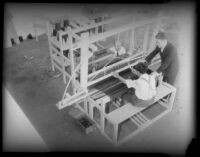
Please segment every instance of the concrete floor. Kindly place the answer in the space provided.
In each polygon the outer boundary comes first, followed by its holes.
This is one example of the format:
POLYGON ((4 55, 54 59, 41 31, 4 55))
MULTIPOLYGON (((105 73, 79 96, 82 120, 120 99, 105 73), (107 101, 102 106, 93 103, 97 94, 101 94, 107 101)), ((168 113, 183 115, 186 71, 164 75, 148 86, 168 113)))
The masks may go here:
MULTIPOLYGON (((176 86, 178 90, 174 106, 173 111, 150 126, 126 143, 119 148, 116 148, 103 137, 98 130, 95 131, 89 135, 85 135, 80 128, 80 127, 69 114, 70 107, 62 110, 58 110, 55 105, 62 97, 65 87, 62 77, 56 78, 53 77, 59 73, 51 71, 50 58, 48 52, 48 45, 46 36, 41 36, 38 43, 34 40, 30 41, 26 41, 19 45, 5 50, 4 52, 5 56, 4 69, 3 73, 4 79, 4 84, 26 115, 43 139, 51 151, 79 151, 83 150, 88 151, 132 151, 136 152, 140 151, 144 152, 179 153, 184 153, 189 141, 193 135, 191 114, 192 116, 192 102, 189 94, 191 90, 189 74, 191 59, 191 55, 182 51, 180 52, 181 67, 181 71, 177 80, 176 86), (24 54, 28 57, 35 57, 31 60, 25 59, 24 54)), ((182 38, 187 46, 188 37, 187 35, 182 38)), ((185 22, 189 24, 191 22, 185 22)))

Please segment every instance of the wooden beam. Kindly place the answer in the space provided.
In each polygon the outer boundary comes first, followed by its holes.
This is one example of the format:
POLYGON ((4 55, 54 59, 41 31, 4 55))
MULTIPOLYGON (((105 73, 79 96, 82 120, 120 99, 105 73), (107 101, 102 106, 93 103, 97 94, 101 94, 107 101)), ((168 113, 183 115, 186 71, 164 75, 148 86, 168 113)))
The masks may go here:
POLYGON ((87 25, 84 21, 79 18, 77 18, 73 20, 74 22, 78 24, 82 27, 87 25))
MULTIPOLYGON (((76 29, 72 31, 72 33, 76 33, 91 29, 97 27, 98 27, 102 25, 114 22, 118 20, 123 20, 125 18, 132 17, 132 15, 127 15, 123 16, 111 19, 103 21, 104 22, 94 23, 96 24, 91 24, 87 26, 79 28, 76 29)), ((65 35, 66 32, 62 32, 62 35, 65 35)))
POLYGON ((89 62, 89 66, 91 64, 95 64, 96 63, 104 60, 108 58, 112 58, 114 55, 115 54, 110 54, 108 55, 107 55, 96 60, 89 62))
POLYGON ((95 36, 92 36, 89 41, 89 43, 93 43, 98 41, 100 40, 104 40, 102 39, 107 38, 116 34, 118 34, 126 31, 131 30, 137 27, 145 25, 149 23, 151 23, 157 20, 158 19, 147 19, 149 20, 142 21, 135 23, 137 22, 132 22, 131 24, 125 25, 119 28, 114 29, 103 33, 95 36))
MULTIPOLYGON (((50 24, 48 20, 46 23, 47 31, 48 42, 49 50, 50 58, 53 72, 54 70, 55 72, 55 69, 53 63, 53 58, 52 54, 53 56, 52 51, 51 38, 50 24)), ((36 34, 35 33, 36 37, 36 41, 38 41, 37 37, 37 33, 38 32, 35 32, 36 34)), ((35 31, 36 31, 36 29, 35 27, 35 31)))
MULTIPOLYGON (((135 40, 134 36, 135 32, 133 28, 132 30, 129 31, 131 31, 130 38, 129 52, 132 53, 134 49, 134 45, 135 43, 134 38, 135 40)), ((131 53, 131 55, 132 55, 132 54, 131 53)))
POLYGON ((73 21, 70 21, 70 25, 76 29, 80 28, 78 27, 80 26, 76 25, 73 21))
POLYGON ((60 45, 56 37, 50 37, 50 39, 51 43, 55 45, 56 47, 60 48, 60 45))
POLYGON ((136 54, 127 58, 123 60, 113 64, 109 66, 103 68, 88 75, 88 78, 94 76, 92 75, 97 75, 102 72, 106 70, 108 70, 116 66, 120 66, 119 65, 130 61, 133 60, 137 59, 138 56, 142 54, 143 53, 140 53, 136 54))
POLYGON ((80 100, 85 98, 87 95, 85 91, 83 91, 81 92, 76 94, 70 97, 70 99, 65 99, 61 101, 57 104, 58 109, 62 109, 68 106, 70 106, 76 102, 80 100))
MULTIPOLYGON (((143 52, 146 53, 147 53, 147 51, 148 49, 147 50, 148 46, 147 48, 148 44, 149 39, 148 41, 149 37, 149 34, 150 26, 148 23, 145 29, 144 37, 143 46, 143 52)), ((143 53, 143 59, 145 57, 143 53)))
MULTIPOLYGON (((112 76, 112 73, 108 73, 110 74, 104 75, 104 76, 97 79, 93 81, 88 82, 88 86, 89 86, 98 82, 111 76, 112 76)), ((129 66, 137 65, 136 64, 140 61, 137 61, 135 62, 120 69, 114 71, 118 73, 119 73, 119 72, 124 70, 128 68, 129 68, 129 66)))
POLYGON ((89 51, 88 42, 89 34, 88 32, 86 33, 81 34, 82 41, 81 44, 81 52, 80 57, 81 57, 80 61, 81 67, 80 71, 81 79, 80 77, 81 82, 81 86, 84 88, 88 87, 87 86, 88 78, 87 79, 88 73, 88 63, 89 51))
POLYGON ((53 58, 57 58, 55 57, 60 58, 58 59, 59 61, 61 57, 63 59, 64 59, 65 62, 66 60, 67 64, 71 64, 71 60, 66 57, 67 56, 62 55, 62 53, 57 50, 57 49, 52 46, 52 50, 55 51, 56 55, 58 54, 60 56, 52 56, 53 58))

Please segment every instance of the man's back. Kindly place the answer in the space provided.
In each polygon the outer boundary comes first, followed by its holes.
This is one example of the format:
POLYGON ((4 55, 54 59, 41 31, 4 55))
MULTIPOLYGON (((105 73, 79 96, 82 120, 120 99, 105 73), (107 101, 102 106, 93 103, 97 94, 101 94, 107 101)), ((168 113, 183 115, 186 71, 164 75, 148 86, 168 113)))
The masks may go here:
POLYGON ((161 48, 158 47, 158 46, 144 59, 146 60, 148 64, 150 64, 152 59, 159 53, 161 58, 161 63, 160 67, 156 70, 158 73, 162 73, 164 81, 165 81, 173 85, 176 78, 177 74, 179 70, 179 63, 177 51, 174 45, 169 42, 167 42, 167 44, 163 50, 163 52, 161 52, 161 48))
POLYGON ((162 71, 164 76, 171 76, 176 75, 179 69, 179 63, 178 58, 177 51, 174 45, 169 42, 168 42, 165 48, 164 48, 163 52, 160 52, 161 62, 161 64, 163 64, 163 66, 161 66, 158 70, 162 71), (165 66, 166 64, 166 68, 165 66))

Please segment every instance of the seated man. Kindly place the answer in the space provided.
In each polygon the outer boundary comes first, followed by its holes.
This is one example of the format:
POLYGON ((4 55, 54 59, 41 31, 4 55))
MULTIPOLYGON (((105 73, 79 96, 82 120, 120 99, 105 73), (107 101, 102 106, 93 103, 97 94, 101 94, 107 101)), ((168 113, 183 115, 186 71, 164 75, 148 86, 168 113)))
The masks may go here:
POLYGON ((115 56, 119 56, 125 54, 126 54, 126 52, 125 48, 124 48, 119 40, 118 39, 115 43, 115 46, 110 48, 109 51, 116 53, 115 54, 115 56))
POLYGON ((159 76, 155 74, 157 73, 153 73, 149 75, 146 73, 146 69, 140 72, 143 74, 137 79, 135 80, 127 79, 127 80, 123 78, 116 73, 112 74, 121 81, 126 84, 129 89, 129 90, 122 95, 122 105, 128 103, 132 104, 133 105, 137 105, 142 107, 147 105, 153 102, 154 98, 156 94, 156 77, 159 76))

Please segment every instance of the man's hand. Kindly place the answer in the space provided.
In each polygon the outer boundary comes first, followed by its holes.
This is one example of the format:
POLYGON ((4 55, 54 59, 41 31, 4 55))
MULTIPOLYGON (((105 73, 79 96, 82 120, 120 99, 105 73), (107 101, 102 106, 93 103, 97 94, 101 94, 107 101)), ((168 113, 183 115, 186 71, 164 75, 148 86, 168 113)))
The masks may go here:
POLYGON ((145 59, 141 59, 140 62, 145 63, 147 61, 145 59))
POLYGON ((158 73, 155 71, 150 74, 155 77, 162 75, 161 73, 158 73))
POLYGON ((146 66, 150 65, 152 63, 145 61, 147 60, 143 59, 140 61, 146 66))

